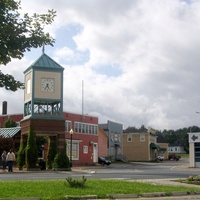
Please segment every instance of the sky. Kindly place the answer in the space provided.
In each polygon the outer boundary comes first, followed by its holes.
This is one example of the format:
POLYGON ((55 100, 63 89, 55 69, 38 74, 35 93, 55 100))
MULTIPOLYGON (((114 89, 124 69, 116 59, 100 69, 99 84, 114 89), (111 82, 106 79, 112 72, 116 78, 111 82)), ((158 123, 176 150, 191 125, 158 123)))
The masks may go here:
MULTIPOLYGON (((64 69, 64 111, 87 115, 97 116, 100 123, 105 123, 109 120, 122 124, 124 129, 130 126, 139 127, 143 125, 159 130, 170 129, 174 130, 195 125, 200 126, 200 101, 200 4, 200 0, 92 0, 47 0, 21 0, 22 12, 31 14, 36 12, 41 14, 46 13, 48 9, 53 9, 58 13, 53 24, 45 28, 56 40, 54 47, 46 46, 45 53, 61 65, 64 69)), ((2 73, 11 73, 16 79, 24 82, 24 70, 42 55, 42 49, 38 48, 26 53, 22 60, 13 60, 6 66, 1 66, 2 73)), ((24 91, 12 92, 1 88, 0 101, 8 101, 8 114, 23 113, 24 91)))

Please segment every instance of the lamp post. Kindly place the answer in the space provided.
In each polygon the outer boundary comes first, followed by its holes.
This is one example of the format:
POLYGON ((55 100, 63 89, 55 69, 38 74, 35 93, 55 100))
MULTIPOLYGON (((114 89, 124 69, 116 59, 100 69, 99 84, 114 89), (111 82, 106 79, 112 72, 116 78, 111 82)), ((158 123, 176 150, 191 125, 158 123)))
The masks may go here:
POLYGON ((71 137, 70 144, 70 164, 72 168, 72 136, 74 132, 73 133, 73 129, 72 128, 69 132, 71 137))

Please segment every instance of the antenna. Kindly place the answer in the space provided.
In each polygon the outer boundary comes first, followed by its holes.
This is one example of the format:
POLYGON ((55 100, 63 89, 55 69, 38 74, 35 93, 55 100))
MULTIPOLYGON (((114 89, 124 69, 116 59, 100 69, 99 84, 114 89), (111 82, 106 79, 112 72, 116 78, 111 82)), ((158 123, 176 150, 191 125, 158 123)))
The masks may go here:
POLYGON ((82 123, 84 120, 84 80, 82 80, 82 123))

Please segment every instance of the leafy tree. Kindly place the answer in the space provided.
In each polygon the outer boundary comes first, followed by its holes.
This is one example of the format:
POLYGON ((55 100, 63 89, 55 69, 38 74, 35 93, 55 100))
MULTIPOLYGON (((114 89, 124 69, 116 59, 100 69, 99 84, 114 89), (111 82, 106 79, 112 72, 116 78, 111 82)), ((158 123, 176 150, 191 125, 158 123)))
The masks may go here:
POLYGON ((133 126, 134 127, 129 126, 128 128, 124 130, 124 132, 129 133, 142 132, 144 132, 148 130, 145 126, 146 125, 141 125, 141 127, 137 128, 133 126))
MULTIPOLYGON (((0 30, 0 66, 1 64, 5 65, 10 62, 12 58, 21 59, 26 51, 30 51, 32 48, 36 48, 41 47, 44 45, 53 45, 54 40, 48 33, 44 32, 44 26, 52 23, 56 15, 54 10, 48 10, 48 13, 44 14, 38 14, 34 13, 33 16, 30 16, 26 13, 22 16, 19 11, 21 9, 20 5, 20 1, 12 0, 0 0, 0 25, 1 23, 0 30)), ((24 89, 24 84, 17 80, 12 76, 8 74, 3 74, 0 70, 0 87, 4 87, 8 90, 15 91, 18 89, 24 89)))
POLYGON ((35 133, 33 131, 31 126, 29 129, 28 135, 27 144, 25 152, 26 166, 28 168, 35 168, 36 166, 36 165, 38 158, 37 152, 36 141, 35 133))
POLYGON ((11 118, 9 118, 9 119, 5 121, 3 127, 6 128, 16 127, 17 125, 17 123, 11 118))

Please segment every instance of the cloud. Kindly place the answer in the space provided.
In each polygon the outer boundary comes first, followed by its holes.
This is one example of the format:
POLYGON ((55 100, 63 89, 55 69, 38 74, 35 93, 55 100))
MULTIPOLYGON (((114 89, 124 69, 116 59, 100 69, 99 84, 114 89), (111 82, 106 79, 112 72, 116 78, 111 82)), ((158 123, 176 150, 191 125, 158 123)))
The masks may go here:
MULTIPOLYGON (((57 40, 54 48, 47 47, 45 52, 65 68, 64 77, 64 109, 68 111, 82 113, 82 88, 82 84, 84 79, 84 113, 98 115, 100 123, 104 123, 109 119, 123 124, 124 128, 128 126, 134 126, 138 127, 143 124, 158 129, 173 129, 196 125, 200 125, 198 115, 194 112, 200 110, 199 66, 200 60, 199 52, 200 48, 200 1, 166 0, 140 0, 136 1, 128 0, 121 1, 117 0, 98 0, 94 1, 90 0, 81 1, 75 0, 61 0, 57 1, 51 0, 47 2, 43 0, 28 1, 22 0, 22 7, 25 12, 38 12, 43 13, 52 8, 58 12, 54 23, 47 29, 57 40)), ((24 60, 11 63, 9 68, 3 69, 12 72, 21 80, 24 67, 40 56, 39 51, 33 51, 25 56, 24 60)), ((13 95, 9 96, 6 91, 1 90, 3 99, 14 99, 13 95)), ((13 107, 12 111, 23 112, 22 105, 19 109, 13 107)))

